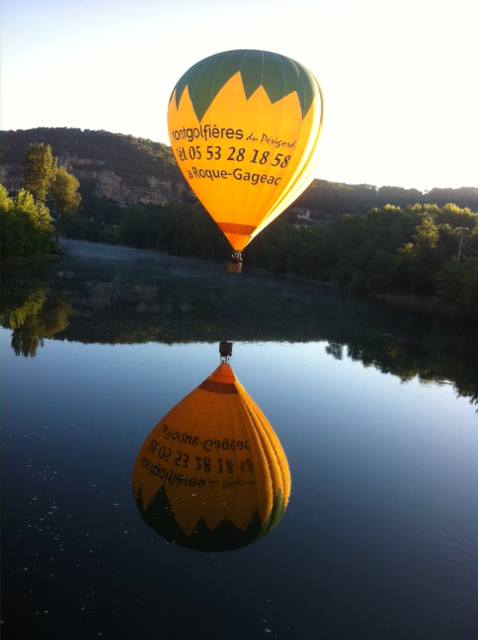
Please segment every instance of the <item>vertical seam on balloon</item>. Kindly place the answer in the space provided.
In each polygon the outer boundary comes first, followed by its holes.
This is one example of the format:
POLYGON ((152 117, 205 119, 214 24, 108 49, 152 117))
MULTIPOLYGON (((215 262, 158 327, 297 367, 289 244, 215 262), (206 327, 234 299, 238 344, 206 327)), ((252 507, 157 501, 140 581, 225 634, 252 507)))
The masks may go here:
MULTIPOLYGON (((274 210, 277 204, 272 204, 268 209, 266 215, 261 217, 254 232, 253 233, 250 239, 251 240, 258 234, 257 229, 260 228, 264 221, 270 213, 270 212, 274 210)), ((289 61, 293 64, 297 71, 297 75, 300 75, 300 71, 296 62, 291 60, 289 61)), ((300 98, 296 88, 294 90, 297 96, 299 102, 299 106, 301 113, 302 118, 302 111, 300 103, 300 98)), ((285 104, 286 103, 282 102, 281 107, 281 114, 285 108, 285 104)), ((281 65, 282 73, 283 71, 283 65, 282 67, 283 62, 282 58, 279 58, 281 65)), ((284 100, 286 97, 285 95, 278 101, 284 100)))
MULTIPOLYGON (((244 79, 242 75, 242 71, 243 65, 247 57, 248 53, 246 50, 243 58, 241 62, 239 72, 240 70, 241 81, 243 86, 244 94, 246 101, 253 96, 252 95, 248 98, 246 94, 246 90, 244 84, 244 79)), ((249 192, 247 192, 246 196, 246 200, 243 204, 244 208, 247 210, 249 205, 248 201, 249 197, 248 199, 249 192)), ((234 223, 236 221, 237 217, 237 209, 235 209, 234 219, 234 223)), ((239 216, 240 216, 242 212, 239 212, 239 216)))
MULTIPOLYGON (((283 90, 285 85, 284 80, 283 60, 281 56, 278 59, 281 66, 282 75, 283 79, 283 90)), ((284 96, 281 97, 278 102, 281 102, 281 109, 280 120, 282 120, 282 116, 284 109, 284 104, 283 99, 286 97, 284 96)), ((265 87, 263 83, 263 87, 268 99, 272 105, 272 101, 267 91, 265 91, 265 87)), ((270 196, 264 192, 264 199, 266 202, 269 201, 270 196)), ((260 225, 264 219, 261 216, 256 227, 260 225)), ((263 207, 263 201, 260 201, 260 206, 263 207)), ((273 104, 277 105, 277 101, 273 104)))
POLYGON ((276 465, 280 472, 276 474, 278 479, 278 484, 274 491, 275 495, 280 490, 283 496, 283 507, 282 511, 285 511, 290 494, 291 482, 291 477, 290 470, 286 455, 281 442, 267 418, 260 408, 251 397, 250 407, 257 415, 262 428, 264 432, 264 436, 271 447, 276 465), (270 425, 270 429, 266 427, 266 423, 270 425))
POLYGON ((320 110, 319 131, 319 135, 321 134, 323 122, 324 104, 324 97, 322 91, 321 86, 317 79, 316 79, 314 75, 314 79, 316 83, 319 92, 320 102, 320 106, 321 112, 320 110))
MULTIPOLYGON (((271 508, 272 513, 274 493, 273 471, 268 456, 269 451, 261 430, 260 420, 251 409, 249 405, 243 401, 243 405, 249 417, 252 427, 252 431, 254 434, 256 447, 254 447, 260 451, 260 457, 263 467, 262 471, 264 476, 263 488, 267 487, 270 491, 270 498, 272 503, 271 508), (269 477, 266 479, 266 474, 269 477)), ((267 526, 268 522, 263 520, 260 511, 259 512, 261 523, 261 538, 267 530, 267 526)), ((260 502, 257 483, 255 489, 256 497, 256 504, 259 506, 260 502)))
MULTIPOLYGON (((215 73, 210 92, 209 99, 209 106, 212 104, 213 100, 213 95, 216 82, 219 73, 223 67, 227 59, 228 54, 226 54, 223 58, 215 73)), ((219 92, 216 92, 216 96, 217 94, 219 92)))
POLYGON ((244 85, 244 81, 242 75, 242 71, 243 65, 247 57, 248 53, 249 52, 245 51, 239 69, 240 74, 241 72, 241 79, 244 85))
POLYGON ((284 451, 280 440, 269 421, 265 415, 252 398, 250 398, 249 409, 256 417, 257 423, 260 427, 263 438, 270 448, 273 456, 276 463, 275 467, 279 469, 280 473, 276 473, 276 477, 278 481, 278 486, 274 489, 281 489, 285 496, 286 477, 288 476, 290 481, 290 471, 284 451), (279 452, 283 452, 283 457, 279 456, 279 452), (282 464, 286 461, 286 465, 282 464))
MULTIPOLYGON (((220 71, 223 67, 228 57, 230 57, 232 52, 230 52, 225 55, 218 68, 214 77, 213 84, 213 88, 214 88, 218 75, 220 71)), ((226 187, 225 181, 219 181, 219 186, 221 195, 223 194, 226 187)), ((212 89, 211 91, 209 107, 213 103, 212 95, 212 89)), ((231 79, 235 74, 233 74, 223 85, 222 89, 231 79)), ((216 222, 211 214, 210 214, 212 219, 216 222)), ((216 92, 216 96, 220 92, 216 92)))
MULTIPOLYGON (((192 535, 201 518, 199 515, 195 521, 193 521, 188 519, 191 515, 190 511, 186 517, 180 511, 176 511, 177 501, 170 500, 171 510, 180 529, 188 536, 192 535)), ((198 433, 198 426, 207 422, 207 418, 206 407, 210 407, 210 405, 205 405, 196 401, 195 397, 192 402, 195 409, 193 413, 193 417, 192 430, 198 433), (202 418, 206 414, 206 419, 202 418)), ((186 415, 189 414, 190 408, 191 396, 196 395, 198 391, 199 387, 197 387, 178 403, 179 411, 186 411, 186 415)), ((196 517, 193 511, 193 518, 196 517)))
MULTIPOLYGON (((290 471, 285 453, 278 437, 268 419, 250 395, 247 402, 243 401, 243 405, 247 412, 251 421, 256 441, 260 446, 266 466, 269 471, 269 478, 272 497, 272 505, 269 517, 268 522, 262 522, 261 536, 269 530, 270 526, 270 518, 273 514, 273 510, 275 494, 274 477, 277 477, 280 485, 285 489, 286 477, 288 478, 290 488, 290 471), (286 465, 285 471, 279 461, 278 451, 282 451, 286 465), (278 463, 279 473, 272 467, 269 456, 272 452, 273 459, 278 463), (264 524, 269 525, 264 529, 264 524)), ((247 395, 247 393, 238 380, 238 390, 247 395)))
POLYGON ((283 81, 282 90, 282 98, 284 98, 286 94, 285 95, 286 87, 285 79, 284 64, 284 60, 283 58, 279 58, 281 71, 282 75, 282 83, 283 81))
MULTIPOLYGON (((220 433, 219 440, 222 440, 223 435, 224 431, 224 423, 225 405, 229 402, 230 398, 228 397, 221 397, 223 398, 216 397, 214 403, 214 412, 219 418, 220 429, 220 433)), ((211 529, 216 528, 220 522, 219 516, 219 510, 216 504, 213 513, 213 519, 215 523, 214 527, 211 526, 211 529)))
MULTIPOLYGON (((246 196, 245 201, 243 204, 245 210, 248 211, 249 209, 250 203, 250 199, 251 193, 249 188, 246 192, 246 196)), ((244 81, 242 78, 242 67, 245 60, 247 56, 247 51, 242 62, 241 63, 241 78, 243 83, 244 91, 247 100, 251 99, 253 94, 256 92, 254 91, 247 99, 247 97, 244 85, 244 81)), ((261 83, 262 85, 262 80, 261 83)))
MULTIPOLYGON (((241 433, 241 423, 239 412, 239 408, 242 408, 242 398, 237 387, 237 378, 236 381, 236 390, 238 390, 238 395, 234 399, 233 412, 232 410, 233 438, 237 441, 243 439, 243 433, 241 433)), ((234 509, 240 513, 240 493, 239 486, 235 486, 234 503, 234 509)), ((244 437, 248 436, 248 430, 246 430, 244 437)), ((234 462, 238 462, 238 456, 234 462)), ((236 522, 236 525, 239 521, 239 517, 236 522)), ((247 522, 245 529, 249 524, 247 522)), ((242 432, 244 432, 243 426, 242 428, 242 432)))
POLYGON ((300 70, 299 68, 299 77, 302 88, 302 100, 300 100, 301 106, 302 119, 304 119, 305 115, 304 111, 305 105, 305 90, 304 75, 301 68, 300 70))
POLYGON ((199 123, 201 120, 197 113, 195 105, 194 106, 193 96, 195 93, 196 87, 198 84, 201 77, 201 73, 197 73, 195 80, 194 85, 189 86, 188 82, 185 86, 184 91, 186 87, 188 87, 189 95, 193 109, 195 115, 199 123))
POLYGON ((291 198, 290 194, 295 192, 298 184, 302 181, 309 161, 315 154, 318 143, 320 132, 320 127, 319 127, 315 141, 307 156, 304 155, 302 164, 302 168, 298 169, 296 176, 290 183, 287 190, 269 210, 267 214, 264 217, 261 223, 252 234, 251 241, 255 237, 281 214, 286 209, 291 206, 301 192, 297 192, 297 196, 291 198))
MULTIPOLYGON (((302 159, 302 168, 298 170, 295 178, 289 185, 288 189, 270 209, 264 217, 252 235, 252 239, 255 237, 284 211, 287 207, 291 205, 295 198, 290 199, 290 194, 296 189, 297 185, 303 178, 309 159, 314 156, 318 143, 321 131, 322 117, 322 94, 318 81, 311 75, 319 90, 320 102, 320 113, 319 122, 314 142, 307 156, 302 159), (285 201, 286 204, 282 206, 285 201)), ((313 95, 310 109, 316 97, 313 95)))
MULTIPOLYGON (((264 85, 264 78, 265 58, 266 52, 262 51, 261 53, 262 57, 261 76, 260 84, 258 88, 262 86, 262 88, 270 102, 270 99, 264 85)), ((256 213, 258 210, 258 204, 257 200, 261 201, 260 200, 260 195, 256 198, 253 197, 256 195, 249 189, 247 193, 247 197, 246 200, 248 205, 251 198, 254 198, 254 203, 256 213)), ((263 115, 259 114, 257 115, 261 115, 260 119, 260 123, 262 131, 264 131, 263 115)), ((262 218, 259 218, 258 225, 262 220, 262 218)), ((267 197, 264 193, 265 199, 267 197)), ((248 242, 250 243, 251 237, 248 242)))

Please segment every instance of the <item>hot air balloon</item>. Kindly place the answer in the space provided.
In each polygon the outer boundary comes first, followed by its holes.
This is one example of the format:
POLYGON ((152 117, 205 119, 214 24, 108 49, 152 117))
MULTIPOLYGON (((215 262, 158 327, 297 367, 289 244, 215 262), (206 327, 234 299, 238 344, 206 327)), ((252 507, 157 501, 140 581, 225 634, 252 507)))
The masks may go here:
POLYGON ((134 468, 132 486, 138 508, 145 522, 167 540, 189 548, 205 551, 232 550, 252 543, 267 533, 279 522, 287 507, 290 491, 290 475, 286 456, 276 435, 266 417, 241 385, 234 374, 226 356, 217 369, 158 422, 146 439, 138 455, 134 468))
POLYGON ((186 181, 229 242, 234 252, 228 270, 240 272, 241 252, 251 240, 288 207, 311 182, 316 166, 318 140, 322 122, 323 104, 320 88, 313 74, 297 62, 280 54, 256 50, 235 50, 215 54, 196 63, 180 79, 172 91, 168 111, 168 127, 174 157, 186 181))

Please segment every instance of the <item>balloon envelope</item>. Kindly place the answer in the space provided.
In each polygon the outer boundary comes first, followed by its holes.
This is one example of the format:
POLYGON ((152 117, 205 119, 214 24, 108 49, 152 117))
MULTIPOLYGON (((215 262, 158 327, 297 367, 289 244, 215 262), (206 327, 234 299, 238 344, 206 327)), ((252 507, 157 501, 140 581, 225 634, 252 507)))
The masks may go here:
POLYGON ((275 53, 255 50, 236 50, 216 54, 197 63, 182 76, 173 90, 168 109, 168 128, 175 159, 186 180, 235 251, 241 251, 266 226, 297 198, 312 180, 317 158, 317 145, 322 119, 322 100, 318 82, 310 72, 294 60, 275 53))
POLYGON ((216 551, 238 548, 257 540, 277 524, 286 509, 290 492, 290 475, 286 457, 279 441, 266 417, 240 384, 228 364, 222 364, 201 385, 187 396, 160 421, 146 439, 138 456, 133 473, 133 492, 140 512, 146 523, 168 540, 193 549, 216 551))

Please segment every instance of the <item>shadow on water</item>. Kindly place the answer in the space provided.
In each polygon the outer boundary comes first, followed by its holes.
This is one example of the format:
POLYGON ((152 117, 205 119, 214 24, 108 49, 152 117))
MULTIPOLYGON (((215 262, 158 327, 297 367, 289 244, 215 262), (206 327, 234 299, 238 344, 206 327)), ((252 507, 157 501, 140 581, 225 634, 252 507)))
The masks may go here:
POLYGON ((406 381, 418 376, 421 381, 451 382, 458 394, 478 405, 478 336, 476 331, 428 316, 389 308, 380 303, 340 296, 317 285, 250 274, 235 277, 224 272, 223 266, 149 252, 66 240, 67 258, 43 271, 17 270, 3 275, 0 315, 2 325, 12 330, 12 347, 19 356, 35 356, 44 339, 55 339, 89 343, 119 344, 152 342, 167 343, 192 342, 217 342, 225 337, 237 341, 327 341, 327 351, 338 360, 345 356, 406 381))

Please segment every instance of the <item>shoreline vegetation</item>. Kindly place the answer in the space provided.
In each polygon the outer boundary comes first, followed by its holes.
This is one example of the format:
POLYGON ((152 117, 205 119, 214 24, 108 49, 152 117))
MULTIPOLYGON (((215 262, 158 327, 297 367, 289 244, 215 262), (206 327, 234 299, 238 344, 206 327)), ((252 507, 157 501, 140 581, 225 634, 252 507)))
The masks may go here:
POLYGON ((67 241, 64 261, 56 265, 41 263, 33 269, 25 265, 4 272, 0 310, 0 323, 11 330, 11 345, 17 356, 34 357, 45 340, 63 340, 88 344, 132 344, 154 342, 169 344, 195 342, 218 343, 226 335, 235 341, 327 342, 325 351, 337 359, 346 357, 398 377, 404 382, 417 377, 423 383, 453 384, 456 393, 478 406, 477 360, 478 333, 464 321, 457 331, 457 323, 431 314, 410 313, 361 297, 335 295, 333 288, 323 289, 297 277, 263 278, 260 274, 234 278, 219 266, 194 260, 181 263, 169 255, 139 254, 119 246, 92 246, 85 241, 67 241))
MULTIPOLYGON (((297 277, 352 294, 376 298, 394 305, 450 317, 474 319, 478 317, 478 214, 450 203, 442 207, 429 204, 417 204, 403 209, 393 205, 371 210, 365 215, 342 215, 323 225, 298 226, 288 219, 278 219, 259 236, 244 252, 245 267, 285 277, 297 277)), ((157 206, 137 205, 125 208, 111 203, 97 201, 77 215, 66 218, 61 222, 60 231, 67 237, 161 251, 175 255, 225 261, 230 251, 228 245, 200 205, 176 204, 157 206)))
MULTIPOLYGON (((454 318, 478 319, 478 213, 465 206, 449 203, 439 205, 427 202, 403 205, 387 204, 366 209, 359 213, 335 213, 304 220, 288 211, 263 231, 244 252, 245 267, 281 276, 304 278, 351 294, 376 298, 393 305, 454 318)), ((55 259, 60 252, 57 236, 156 250, 176 255, 224 261, 230 253, 229 245, 202 207, 190 194, 184 193, 175 201, 163 205, 140 204, 127 205, 98 197, 91 182, 81 183, 60 164, 47 143, 34 143, 27 147, 23 168, 23 183, 16 193, 11 194, 0 184, 1 259, 13 265, 20 259, 55 259)), ((306 196, 310 199, 316 184, 306 196)))
MULTIPOLYGON (((291 279, 311 282, 349 294, 374 298, 387 304, 415 311, 451 318, 474 320, 478 318, 478 214, 451 204, 441 208, 434 205, 415 205, 405 210, 389 205, 380 210, 374 209, 365 216, 342 215, 327 225, 299 228, 287 221, 278 220, 244 252, 246 268, 291 279)), ((55 223, 40 210, 39 221, 31 220, 39 211, 27 193, 22 193, 20 199, 23 209, 19 210, 15 223, 15 240, 21 248, 20 255, 7 255, 4 260, 5 266, 61 260, 63 252, 57 242, 58 236, 159 251, 173 255, 223 261, 229 253, 228 246, 200 207, 168 205, 161 207, 134 206, 124 209, 110 203, 96 203, 84 229, 82 225, 87 209, 55 223), (105 208, 110 218, 113 210, 119 217, 119 224, 97 223, 105 208)), ((0 186, 0 217, 5 215, 2 205, 5 193, 0 186)), ((2 219, 2 249, 12 242, 4 243, 4 224, 2 219)))

